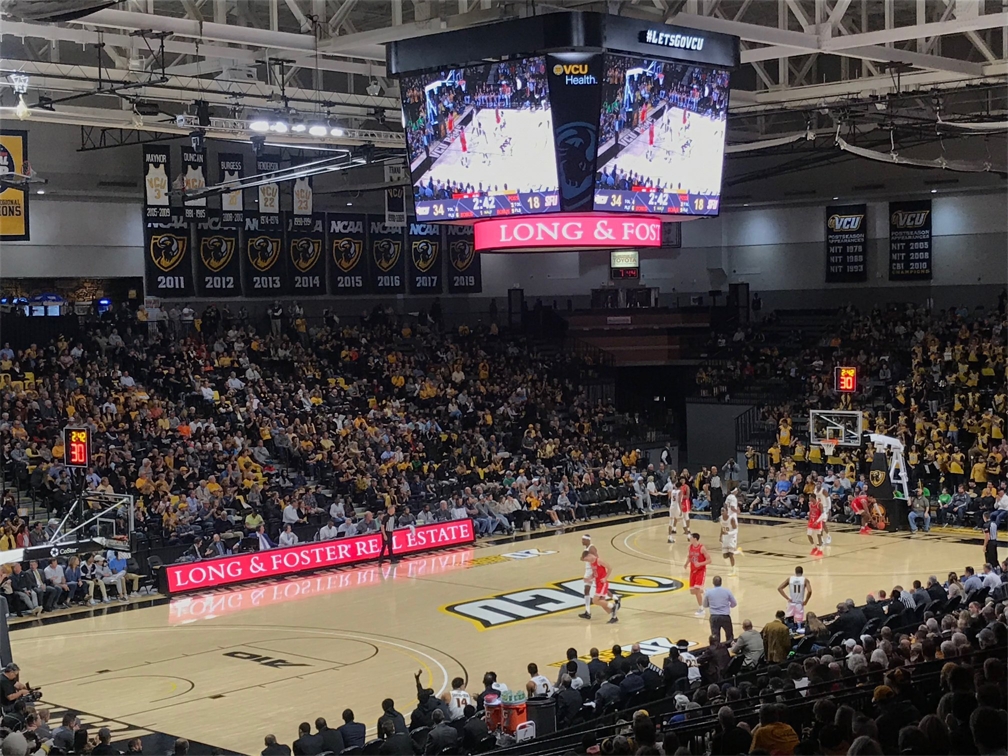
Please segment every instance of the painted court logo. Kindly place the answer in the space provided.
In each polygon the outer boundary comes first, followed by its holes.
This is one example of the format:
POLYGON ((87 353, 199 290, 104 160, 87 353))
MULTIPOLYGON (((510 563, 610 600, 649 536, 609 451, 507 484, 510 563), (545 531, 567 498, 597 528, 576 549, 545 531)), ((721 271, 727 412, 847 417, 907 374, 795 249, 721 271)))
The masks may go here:
MULTIPOLYGON (((545 616, 584 607, 584 585, 583 576, 578 578, 550 584, 544 587, 508 592, 446 606, 443 610, 473 622, 481 629, 494 628, 528 619, 545 616)), ((614 591, 625 597, 672 592, 681 589, 684 585, 679 581, 667 577, 643 575, 625 575, 610 579, 610 585, 614 591)))

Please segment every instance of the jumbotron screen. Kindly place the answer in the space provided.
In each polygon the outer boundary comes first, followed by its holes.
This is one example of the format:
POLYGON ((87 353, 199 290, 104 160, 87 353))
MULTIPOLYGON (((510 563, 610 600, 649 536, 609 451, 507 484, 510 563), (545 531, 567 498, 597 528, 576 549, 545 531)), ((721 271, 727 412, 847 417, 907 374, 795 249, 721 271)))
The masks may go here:
POLYGON ((544 56, 540 56, 404 76, 400 78, 405 126, 417 219, 435 221, 531 214, 559 211, 559 195, 552 118, 544 56))
POLYGON ((608 54, 604 59, 599 135, 599 146, 593 204, 596 211, 697 215, 715 215, 719 212, 730 76, 727 70, 608 54))

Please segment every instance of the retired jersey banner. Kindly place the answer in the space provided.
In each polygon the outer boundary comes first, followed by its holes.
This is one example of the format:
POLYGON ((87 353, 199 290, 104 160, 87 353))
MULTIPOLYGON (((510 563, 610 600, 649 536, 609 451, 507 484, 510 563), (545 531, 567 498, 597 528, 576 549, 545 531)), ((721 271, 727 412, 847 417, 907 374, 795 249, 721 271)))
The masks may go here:
POLYGON ((194 291, 190 244, 191 240, 190 226, 181 213, 172 216, 164 222, 148 221, 145 225, 145 296, 165 298, 175 298, 192 296, 194 291))
POLYGON ((246 218, 245 228, 241 243, 242 247, 243 289, 245 297, 275 297, 286 294, 289 290, 286 260, 283 251, 283 231, 260 228, 257 218, 246 218))
MULTIPOLYGON (((182 151, 182 161, 184 172, 184 190, 189 192, 206 188, 205 150, 194 150, 183 146, 182 151)), ((184 214, 185 218, 191 220, 205 220, 207 216, 206 211, 206 197, 198 199, 183 199, 184 214)))
POLYGON ((221 211, 210 209, 206 220, 196 224, 196 246, 195 250, 196 288, 197 294, 202 297, 233 297, 241 295, 240 259, 239 248, 239 230, 223 223, 221 211))
POLYGON ((314 225, 313 212, 313 195, 312 176, 295 179, 293 183, 293 205, 292 222, 288 227, 299 228, 309 228, 314 225))
POLYGON ((369 216, 368 231, 371 262, 372 287, 373 293, 386 294, 398 294, 405 293, 405 274, 404 227, 390 226, 381 217, 369 216))
POLYGON ((890 281, 907 280, 932 280, 932 206, 931 199, 914 201, 889 202, 889 240, 890 258, 889 277, 890 281))
MULTIPOLYGON (((280 186, 276 183, 267 183, 254 189, 258 194, 258 210, 259 228, 265 230, 282 230, 282 225, 280 211, 280 186)), ((280 170, 280 155, 259 155, 256 159, 256 166, 257 174, 263 174, 280 170)))
POLYGON ((144 145, 143 150, 144 171, 145 211, 145 221, 169 221, 172 216, 170 204, 170 148, 166 145, 144 145))
POLYGON ((441 226, 427 223, 419 223, 412 217, 408 225, 407 246, 408 287, 411 294, 440 294, 443 288, 442 259, 443 239, 441 226))
MULTIPOLYGON (((241 190, 221 194, 221 223, 226 226, 240 228, 244 221, 244 198, 241 190)), ((239 181, 244 177, 244 163, 242 153, 218 153, 218 179, 219 183, 239 181)))
POLYGON ((845 282, 863 282, 867 280, 866 250, 867 212, 865 204, 860 205, 830 206, 826 208, 826 272, 825 279, 826 283, 845 282))
POLYGON ((446 225, 445 229, 446 233, 447 281, 449 293, 481 293, 482 289, 480 254, 475 250, 473 228, 465 226, 446 225))
MULTIPOLYGON (((0 241, 30 241, 29 204, 29 192, 27 187, 20 188, 4 184, 0 186, 0 241)), ((0 175, 9 174, 25 175, 24 164, 28 159, 27 132, 2 130, 0 134, 0 175)))
POLYGON ((286 237, 286 246, 290 277, 292 285, 290 293, 295 296, 308 295, 321 295, 326 293, 325 256, 325 214, 319 213, 307 217, 311 222, 310 226, 295 226, 295 220, 305 218, 292 215, 288 216, 288 231, 286 237))
POLYGON ((370 292, 368 270, 368 255, 366 233, 367 217, 360 214, 335 214, 331 213, 326 216, 328 233, 326 242, 328 253, 329 291, 334 295, 345 295, 364 294, 370 292))

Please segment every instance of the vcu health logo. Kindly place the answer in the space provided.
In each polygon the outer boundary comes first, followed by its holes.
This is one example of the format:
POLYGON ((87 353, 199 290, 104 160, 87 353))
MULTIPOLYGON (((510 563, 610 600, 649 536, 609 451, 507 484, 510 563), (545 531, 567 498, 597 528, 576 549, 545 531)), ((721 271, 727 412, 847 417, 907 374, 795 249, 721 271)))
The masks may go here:
MULTIPOLYGON (((543 587, 509 592, 444 606, 443 611, 471 621, 481 630, 503 626, 517 622, 581 608, 584 604, 584 581, 582 577, 552 584, 543 587)), ((643 575, 624 575, 609 580, 612 590, 624 597, 672 592, 683 588, 682 582, 667 577, 643 575)))
POLYGON ((853 214, 849 215, 833 214, 828 220, 828 228, 833 231, 838 231, 855 232, 859 230, 862 224, 864 218, 864 214, 853 214))
POLYGON ((555 76, 565 76, 564 83, 568 85, 576 86, 585 85, 593 85, 598 83, 596 77, 590 74, 588 64, 584 63, 580 63, 562 64, 558 63, 553 66, 552 71, 555 76))

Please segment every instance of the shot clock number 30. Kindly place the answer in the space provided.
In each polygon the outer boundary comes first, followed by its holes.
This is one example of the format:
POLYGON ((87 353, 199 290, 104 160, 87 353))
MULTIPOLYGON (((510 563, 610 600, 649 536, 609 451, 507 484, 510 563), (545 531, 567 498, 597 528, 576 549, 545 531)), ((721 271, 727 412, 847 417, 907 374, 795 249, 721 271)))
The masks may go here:
POLYGON ((91 432, 89 428, 76 428, 66 427, 64 431, 64 463, 69 467, 76 467, 85 468, 91 465, 92 454, 91 441, 91 432))

